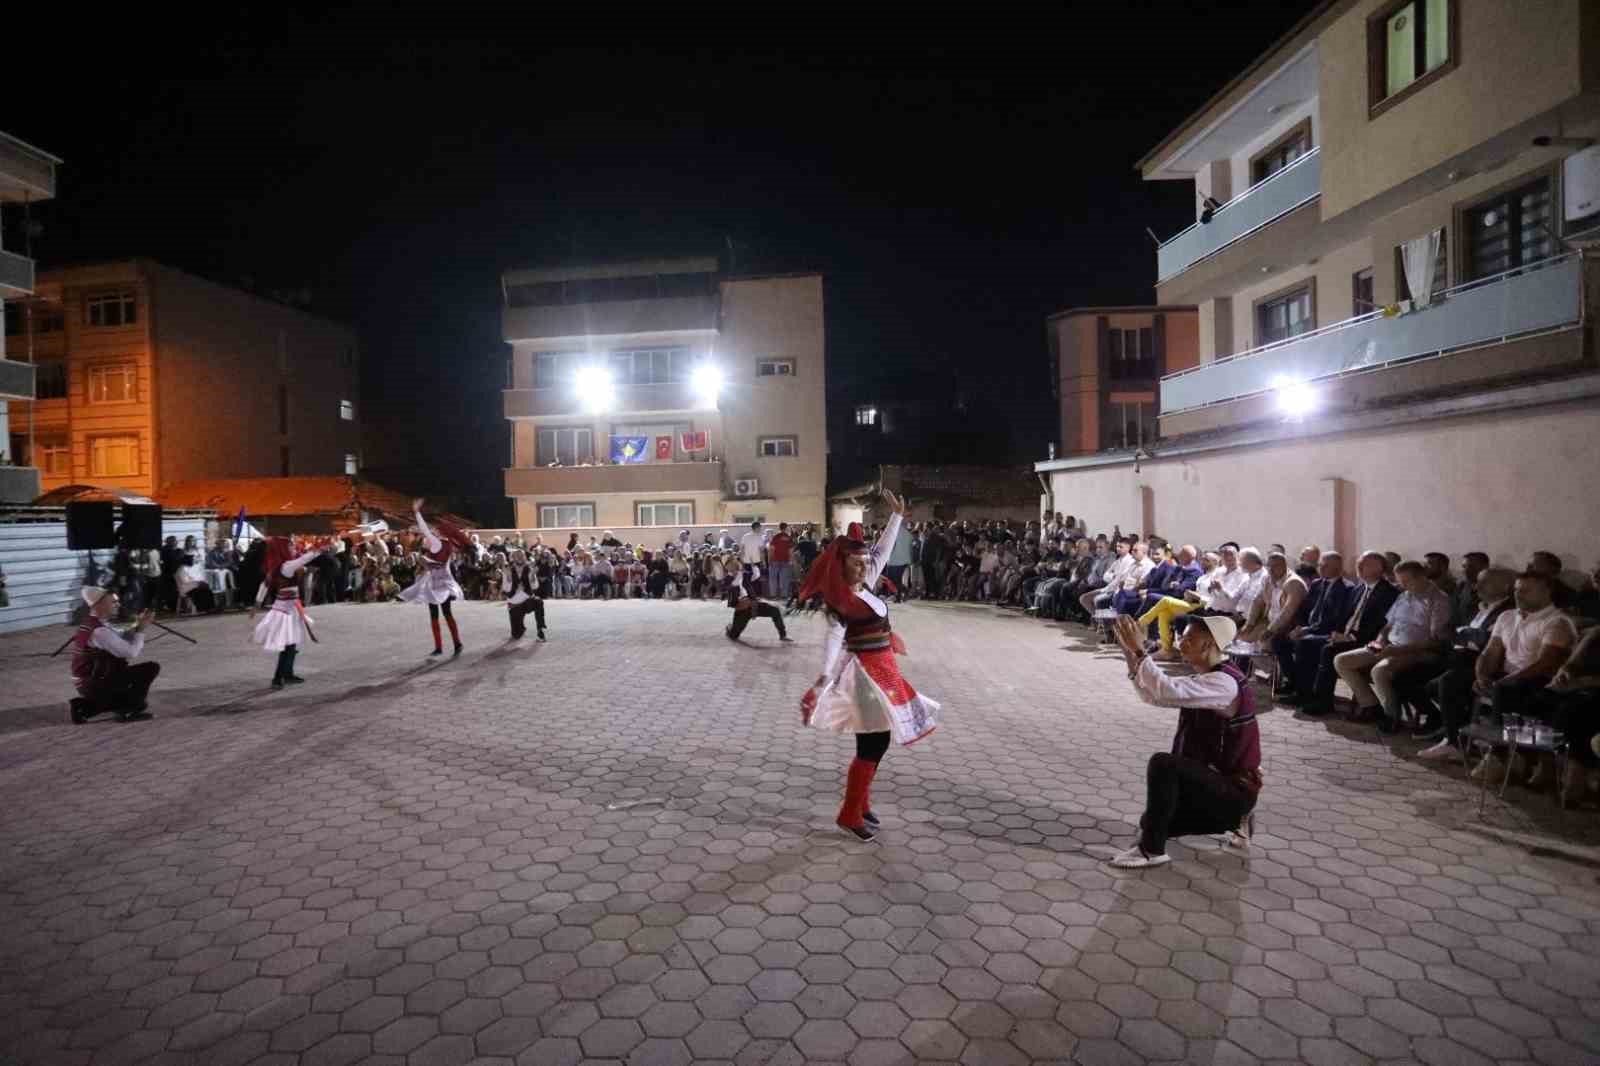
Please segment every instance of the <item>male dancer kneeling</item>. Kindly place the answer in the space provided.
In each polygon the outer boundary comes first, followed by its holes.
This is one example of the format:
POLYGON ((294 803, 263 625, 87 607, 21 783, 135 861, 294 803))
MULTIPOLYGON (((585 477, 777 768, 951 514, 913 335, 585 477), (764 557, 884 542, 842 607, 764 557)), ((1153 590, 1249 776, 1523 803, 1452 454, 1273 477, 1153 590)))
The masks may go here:
POLYGON ((747 565, 739 569, 734 577, 728 593, 728 606, 734 610, 732 622, 725 630, 725 635, 735 642, 754 616, 770 617, 777 629, 780 642, 793 643, 792 639, 788 637, 782 613, 778 608, 753 595, 748 589, 756 587, 759 579, 759 569, 752 565, 747 565))
POLYGON ((544 599, 541 593, 541 584, 534 567, 530 564, 524 550, 512 550, 502 581, 502 590, 505 594, 512 639, 521 639, 526 632, 525 617, 530 612, 534 613, 538 641, 546 640, 544 599))
POLYGON ((73 723, 80 723, 97 714, 114 711, 123 721, 146 719, 146 694, 160 671, 159 663, 149 662, 130 665, 143 651, 145 639, 141 631, 152 620, 153 612, 145 610, 124 637, 106 622, 118 612, 119 599, 115 592, 87 585, 80 594, 91 610, 73 638, 74 647, 71 670, 79 696, 70 700, 69 713, 73 723))
POLYGON ((1128 615, 1119 616, 1115 628, 1135 688, 1144 701, 1157 706, 1181 708, 1172 751, 1152 754, 1147 769, 1147 802, 1138 843, 1108 861, 1118 868, 1143 868, 1169 863, 1166 847, 1169 837, 1202 834, 1236 834, 1254 807, 1262 784, 1259 736, 1249 679, 1230 663, 1222 650, 1236 637, 1236 624, 1226 616, 1189 614, 1190 622, 1176 648, 1195 673, 1170 677, 1146 654, 1144 628, 1128 615))

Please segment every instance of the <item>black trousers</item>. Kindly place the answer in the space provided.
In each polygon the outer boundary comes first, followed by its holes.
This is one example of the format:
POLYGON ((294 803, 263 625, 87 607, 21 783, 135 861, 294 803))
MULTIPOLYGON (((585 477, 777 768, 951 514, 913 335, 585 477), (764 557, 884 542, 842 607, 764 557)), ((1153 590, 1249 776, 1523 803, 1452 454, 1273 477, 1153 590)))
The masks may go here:
POLYGON ((879 763, 887 750, 890 742, 891 735, 889 731, 856 734, 857 758, 874 763, 879 763))
POLYGON ((513 638, 521 638, 526 632, 524 619, 530 611, 534 616, 537 631, 542 634, 545 629, 545 621, 544 600, 539 597, 531 597, 520 604, 508 604, 508 614, 513 638))
POLYGON ((428 608, 431 619, 437 619, 442 611, 445 618, 449 619, 453 618, 451 607, 454 598, 453 596, 441 605, 430 602, 428 604, 428 608))
MULTIPOLYGON (((1310 689, 1296 687, 1302 695, 1311 696, 1320 701, 1332 701, 1338 677, 1333 664, 1334 659, 1338 654, 1363 646, 1355 641, 1336 641, 1327 637, 1319 638, 1321 643, 1312 675, 1314 679, 1310 689)), ((1299 653, 1297 649, 1296 655, 1297 671, 1301 669, 1299 665, 1299 653)))
POLYGON ((144 706, 148 691, 160 672, 160 665, 154 661, 126 665, 113 671, 111 676, 80 689, 80 695, 87 705, 88 713, 95 714, 110 711, 134 710, 144 706))
POLYGON ((753 600, 751 609, 747 611, 735 609, 729 632, 732 637, 738 638, 754 616, 766 617, 772 620, 780 636, 786 636, 786 629, 782 613, 775 605, 759 600, 753 600))
POLYGON ((1161 751, 1151 756, 1147 772, 1147 805, 1141 820, 1140 847, 1149 855, 1164 854, 1169 837, 1222 832, 1237 829, 1254 806, 1255 798, 1245 787, 1196 760, 1161 751))

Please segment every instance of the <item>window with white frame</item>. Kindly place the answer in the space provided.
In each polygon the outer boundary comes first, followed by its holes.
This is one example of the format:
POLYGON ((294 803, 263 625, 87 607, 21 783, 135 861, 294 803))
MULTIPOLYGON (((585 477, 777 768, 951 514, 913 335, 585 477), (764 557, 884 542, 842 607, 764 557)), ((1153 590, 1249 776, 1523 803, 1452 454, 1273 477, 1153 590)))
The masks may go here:
POLYGON ((346 421, 354 421, 355 417, 355 407, 353 401, 341 399, 339 405, 339 411, 340 419, 346 421))
POLYGON ((89 296, 85 300, 85 325, 92 327, 117 327, 135 324, 137 320, 137 302, 135 293, 131 291, 112 292, 89 296))
POLYGON ((90 476, 137 476, 140 472, 140 438, 136 435, 97 436, 90 439, 90 476))
POLYGON ((783 437, 765 437, 760 439, 758 454, 762 457, 795 457, 797 453, 797 438, 790 436, 783 437))
POLYGON ((796 372, 796 363, 794 359, 768 359, 758 361, 757 377, 794 377, 796 372))
POLYGON ((346 453, 344 459, 344 470, 346 475, 356 475, 359 471, 359 456, 355 453, 346 453))
POLYGON ((543 466, 554 464, 570 466, 593 461, 593 430, 589 427, 543 427, 538 430, 537 445, 537 464, 543 466))
POLYGON ((879 411, 874 405, 857 405, 855 412, 855 418, 857 426, 868 427, 877 425, 879 411))
POLYGON ((639 502, 636 506, 637 520, 636 524, 640 526, 688 526, 694 524, 692 502, 639 502))
POLYGON ((93 404, 133 402, 137 400, 137 365, 132 362, 96 364, 90 367, 87 374, 88 402, 93 404))
POLYGON ((589 503, 581 504, 560 504, 540 505, 538 509, 540 528, 578 528, 594 526, 594 505, 589 503))

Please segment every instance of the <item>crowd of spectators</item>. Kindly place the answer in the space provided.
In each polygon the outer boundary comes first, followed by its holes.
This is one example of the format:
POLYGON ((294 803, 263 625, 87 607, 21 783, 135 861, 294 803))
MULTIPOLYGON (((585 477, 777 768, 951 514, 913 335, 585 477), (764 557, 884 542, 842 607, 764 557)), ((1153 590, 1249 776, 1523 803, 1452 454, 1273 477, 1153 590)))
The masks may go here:
POLYGON ((1209 550, 1173 544, 1155 535, 1087 535, 1069 524, 1065 535, 1044 533, 1036 551, 1027 535, 1020 551, 1020 605, 1037 617, 1099 628, 1122 614, 1143 624, 1155 658, 1175 660, 1174 635, 1196 614, 1229 614, 1240 628, 1233 650, 1241 661, 1273 664, 1273 700, 1315 720, 1340 712, 1388 737, 1409 730, 1424 761, 1460 759, 1464 734, 1478 716, 1493 724, 1516 718, 1541 722, 1566 739, 1571 758, 1563 781, 1551 753, 1504 756, 1491 750, 1472 772, 1473 777, 1520 782, 1531 788, 1558 787, 1568 801, 1582 801, 1593 788, 1600 742, 1600 566, 1573 585, 1563 579, 1563 561, 1552 552, 1536 552, 1520 570, 1491 566, 1486 552, 1466 552, 1453 573, 1451 556, 1435 551, 1410 561, 1393 552, 1366 550, 1350 566, 1340 553, 1309 544, 1293 555, 1280 543, 1262 549, 1227 541, 1209 550), (1342 705, 1334 697, 1340 680, 1351 695, 1342 705))

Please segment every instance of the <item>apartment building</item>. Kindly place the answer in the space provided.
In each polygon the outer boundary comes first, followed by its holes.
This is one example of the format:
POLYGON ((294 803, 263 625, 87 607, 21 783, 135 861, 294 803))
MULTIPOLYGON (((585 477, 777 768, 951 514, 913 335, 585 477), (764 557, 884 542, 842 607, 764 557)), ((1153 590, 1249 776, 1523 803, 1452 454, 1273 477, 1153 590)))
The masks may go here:
POLYGON ((756 277, 726 276, 713 258, 683 258, 554 269, 516 270, 504 274, 503 338, 512 348, 511 379, 503 397, 505 415, 512 423, 512 457, 504 480, 519 529, 615 529, 788 521, 822 521, 825 507, 826 437, 822 277, 815 274, 756 277))
POLYGON ((1198 363, 1198 311, 1193 305, 1164 307, 1097 307, 1070 309, 1048 317, 1046 325, 1050 359, 1052 392, 1059 408, 1060 428, 1057 456, 1081 455, 1114 449, 1138 449, 1159 438, 1157 392, 1160 379, 1167 373, 1190 368, 1198 363))
POLYGON ((1198 363, 1158 383, 1160 440, 1147 457, 1082 456, 1041 463, 1060 508, 1087 515, 1092 526, 1152 529, 1198 540, 1249 539, 1419 552, 1488 549, 1499 562, 1522 562, 1534 548, 1556 549, 1578 566, 1592 562, 1600 478, 1587 453, 1600 434, 1592 319, 1598 287, 1590 241, 1600 233, 1600 5, 1577 0, 1326 0, 1137 163, 1145 179, 1192 185, 1197 221, 1158 247, 1157 302, 1198 307, 1198 363))
MULTIPOLYGON (((29 501, 41 494, 39 473, 28 464, 28 456, 17 451, 10 429, 10 402, 34 398, 34 369, 25 361, 26 349, 8 352, 7 337, 0 333, 0 450, 6 457, 0 465, 0 502, 29 501)), ((24 210, 28 204, 54 198, 56 183, 55 169, 62 160, 0 132, 0 212, 24 210)), ((35 285, 35 264, 31 258, 5 246, 5 226, 0 224, 0 310, 4 310, 8 323, 16 313, 17 302, 31 296, 35 285)))
POLYGON ((356 474, 360 468, 359 351, 353 330, 272 299, 214 283, 144 259, 43 271, 28 306, 7 304, 5 330, 13 344, 31 331, 37 399, 12 405, 10 447, 38 469, 44 491, 80 483, 118 487, 154 497, 164 486, 198 479, 356 474))

